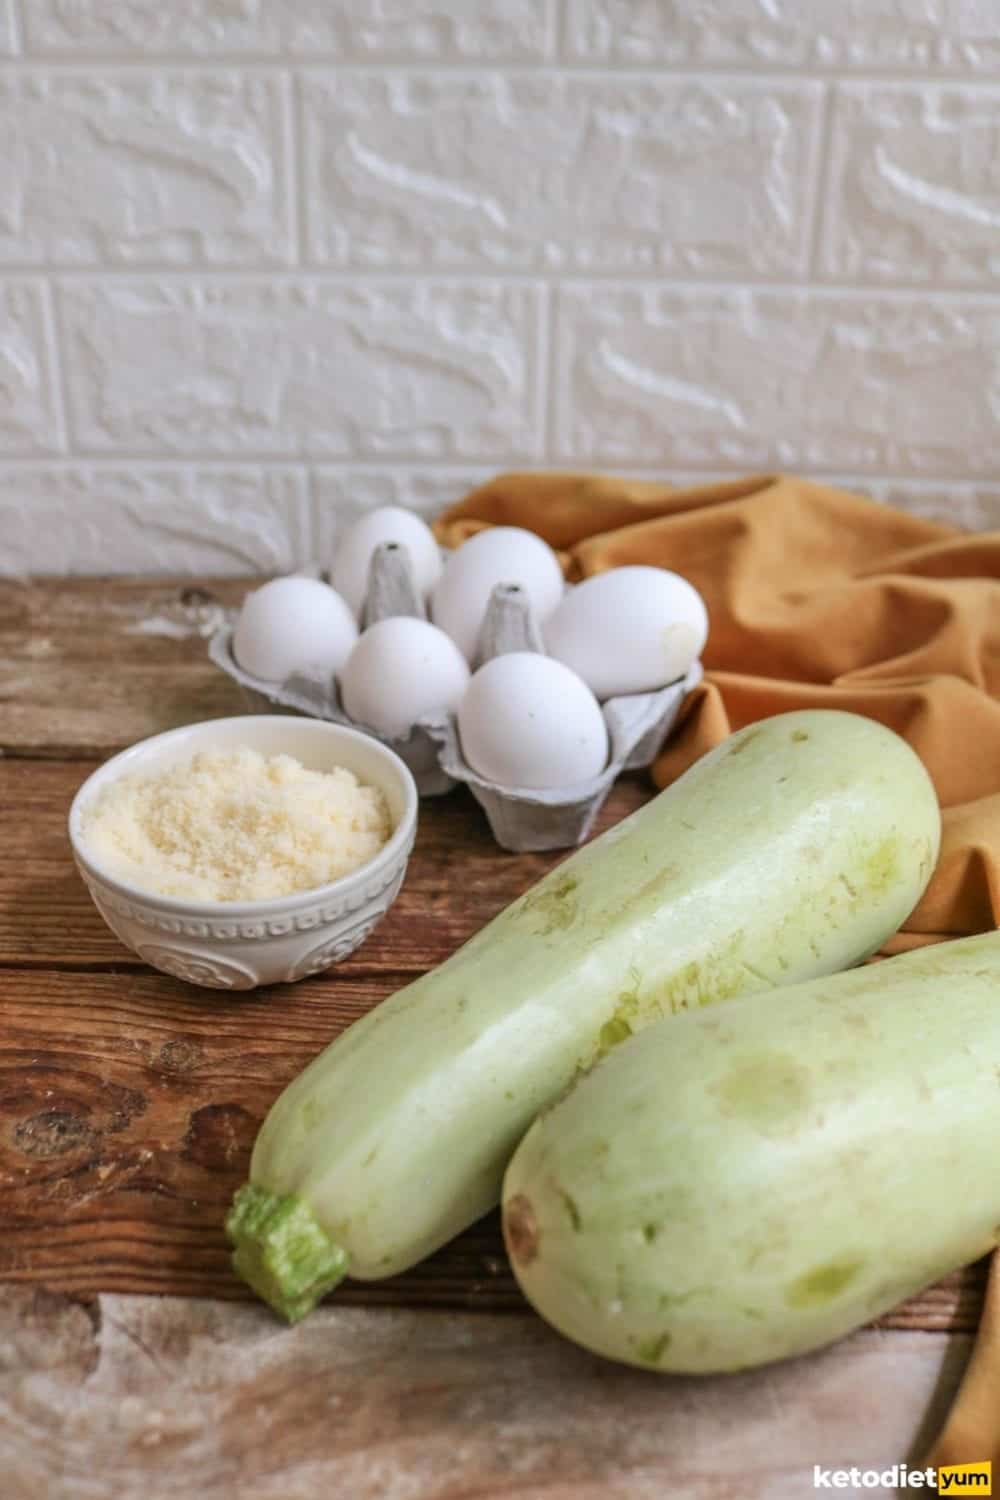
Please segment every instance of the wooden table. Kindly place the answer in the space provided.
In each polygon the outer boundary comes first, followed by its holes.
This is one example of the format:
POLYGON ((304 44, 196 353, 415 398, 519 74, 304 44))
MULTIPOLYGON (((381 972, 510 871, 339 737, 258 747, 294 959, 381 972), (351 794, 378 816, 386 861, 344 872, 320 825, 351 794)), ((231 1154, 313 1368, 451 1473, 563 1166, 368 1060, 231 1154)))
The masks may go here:
MULTIPOLYGON (((142 967, 105 928, 73 869, 64 830, 68 801, 95 762, 130 742, 180 723, 242 711, 238 690, 206 661, 204 633, 218 609, 239 600, 246 584, 91 580, 0 585, 0 985, 0 1492, 6 1500, 119 1500, 228 1495, 245 1500, 451 1500, 503 1496, 588 1500, 592 1497, 797 1497, 812 1493, 812 1465, 880 1467, 917 1454, 946 1405, 966 1358, 982 1295, 982 1267, 950 1279, 829 1352, 751 1375, 725 1379, 671 1380, 602 1363, 560 1340, 526 1310, 507 1269, 495 1217, 481 1223, 417 1270, 378 1286, 346 1286, 297 1329, 285 1329, 231 1275, 221 1224, 232 1190, 244 1178, 255 1130, 278 1091, 336 1032, 415 974, 436 963, 553 863, 547 855, 510 856, 493 845, 480 812, 464 791, 423 805, 417 845, 403 893, 375 937, 340 967, 314 980, 234 999, 196 990, 142 967)), ((601 818, 606 827, 650 794, 636 777, 617 786, 601 818)))

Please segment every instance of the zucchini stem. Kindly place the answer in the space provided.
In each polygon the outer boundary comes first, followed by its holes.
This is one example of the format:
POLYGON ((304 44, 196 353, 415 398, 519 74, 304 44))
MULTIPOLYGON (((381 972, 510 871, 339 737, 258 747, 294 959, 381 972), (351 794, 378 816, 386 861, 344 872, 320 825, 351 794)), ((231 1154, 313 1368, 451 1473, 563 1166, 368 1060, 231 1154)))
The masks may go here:
POLYGON ((226 1232, 235 1249, 231 1261, 238 1275, 281 1316, 293 1324, 310 1312, 321 1298, 341 1281, 349 1265, 346 1251, 328 1238, 305 1200, 294 1194, 279 1195, 248 1182, 237 1191, 226 1221, 226 1232))

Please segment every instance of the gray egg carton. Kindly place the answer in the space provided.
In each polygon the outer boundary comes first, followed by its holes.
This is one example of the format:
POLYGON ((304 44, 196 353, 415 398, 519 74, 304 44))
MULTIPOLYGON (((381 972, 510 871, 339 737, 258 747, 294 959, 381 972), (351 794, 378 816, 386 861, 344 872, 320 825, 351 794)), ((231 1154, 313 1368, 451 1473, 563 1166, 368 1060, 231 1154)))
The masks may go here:
MULTIPOLYGON (((483 808, 498 845, 511 851, 537 851, 573 847, 584 841, 616 777, 624 771, 649 767, 671 731, 685 696, 702 679, 702 664, 695 662, 685 677, 657 691, 613 697, 601 705, 611 744, 608 764, 598 776, 579 784, 555 790, 504 787, 480 777, 464 759, 454 716, 443 714, 420 719, 405 737, 388 737, 350 719, 343 710, 335 681, 319 681, 298 673, 280 685, 263 682, 242 670, 231 653, 233 628, 227 623, 214 634, 209 643, 210 659, 241 686, 249 708, 256 713, 269 706, 362 729, 393 749, 407 764, 423 797, 441 795, 464 783, 483 808)), ((475 666, 510 651, 544 650, 524 592, 514 583, 496 586, 487 605, 475 666)), ((373 555, 362 622, 365 627, 391 615, 427 616, 412 581, 406 549, 392 542, 381 545, 373 555)))

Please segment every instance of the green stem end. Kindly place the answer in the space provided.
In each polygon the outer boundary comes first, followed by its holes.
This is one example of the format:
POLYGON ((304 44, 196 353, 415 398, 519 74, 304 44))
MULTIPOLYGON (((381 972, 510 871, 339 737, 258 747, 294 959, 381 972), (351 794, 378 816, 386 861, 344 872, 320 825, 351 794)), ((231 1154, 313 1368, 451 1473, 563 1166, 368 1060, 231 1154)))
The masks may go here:
POLYGON ((231 1261, 238 1275, 281 1316, 293 1324, 310 1312, 322 1297, 339 1283, 348 1270, 348 1253, 328 1238, 306 1201, 294 1194, 278 1195, 248 1182, 238 1190, 226 1221, 226 1232, 235 1249, 231 1261))

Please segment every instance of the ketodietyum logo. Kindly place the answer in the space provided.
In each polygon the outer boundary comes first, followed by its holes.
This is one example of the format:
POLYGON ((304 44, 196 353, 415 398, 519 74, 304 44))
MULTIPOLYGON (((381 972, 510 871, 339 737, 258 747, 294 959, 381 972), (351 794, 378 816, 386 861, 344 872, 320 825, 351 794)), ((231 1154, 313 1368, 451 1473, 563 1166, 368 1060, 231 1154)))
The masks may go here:
POLYGON ((988 1460, 980 1463, 912 1469, 902 1463, 883 1470, 851 1468, 847 1469, 825 1469, 818 1465, 813 1468, 813 1489, 869 1489, 898 1490, 923 1488, 938 1495, 992 1497, 992 1462, 988 1460))

